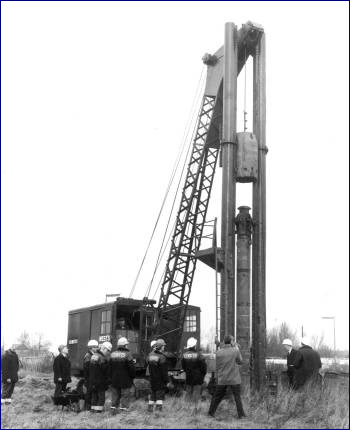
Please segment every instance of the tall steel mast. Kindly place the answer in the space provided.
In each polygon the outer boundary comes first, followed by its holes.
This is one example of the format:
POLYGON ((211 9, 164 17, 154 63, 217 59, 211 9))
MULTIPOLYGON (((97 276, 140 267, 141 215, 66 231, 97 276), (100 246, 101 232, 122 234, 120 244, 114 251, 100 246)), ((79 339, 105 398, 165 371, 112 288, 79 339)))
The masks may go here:
POLYGON ((234 225, 236 201, 236 157, 237 147, 236 136, 237 98, 237 71, 238 61, 237 49, 238 45, 237 40, 237 27, 232 23, 225 23, 224 61, 223 86, 223 111, 222 134, 221 150, 222 158, 222 196, 221 219, 221 247, 223 251, 224 260, 221 275, 221 325, 220 330, 221 338, 228 333, 234 334, 235 320, 235 229, 234 225))
POLYGON ((260 390, 265 376, 266 310, 265 277, 266 208, 266 180, 265 157, 267 153, 265 131, 266 105, 265 82, 265 37, 263 27, 248 21, 238 31, 235 24, 226 22, 224 45, 213 55, 205 54, 203 61, 208 67, 206 85, 194 143, 167 265, 158 309, 159 315, 158 334, 166 337, 174 350, 178 350, 197 260, 198 259, 221 273, 219 313, 220 339, 226 334, 237 334, 237 341, 241 344, 244 357, 250 357, 252 387, 260 390), (219 151, 222 171, 221 238, 221 247, 199 250, 219 151), (253 57, 254 66, 253 79, 253 132, 237 132, 237 77, 249 56, 253 57), (252 183, 252 220, 246 206, 242 206, 236 220, 236 184, 241 183, 252 183), (252 266, 250 271, 250 239, 252 230, 252 266), (238 236, 238 260, 236 269, 236 232, 238 236), (250 291, 250 273, 252 273, 252 291, 250 291), (250 305, 250 292, 253 297, 250 305), (250 318, 253 322, 250 331, 250 318), (252 330, 252 339, 248 338, 252 330))

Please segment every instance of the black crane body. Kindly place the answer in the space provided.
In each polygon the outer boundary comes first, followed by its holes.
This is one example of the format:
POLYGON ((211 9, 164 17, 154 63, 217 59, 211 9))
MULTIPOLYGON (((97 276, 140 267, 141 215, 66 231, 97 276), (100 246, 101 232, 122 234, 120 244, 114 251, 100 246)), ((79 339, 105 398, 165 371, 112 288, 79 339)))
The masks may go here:
POLYGON ((68 338, 69 348, 77 351, 74 366, 79 368, 82 357, 79 345, 88 341, 88 337, 116 342, 117 337, 124 334, 137 340, 137 359, 140 370, 144 365, 144 358, 149 350, 149 342, 152 338, 161 337, 165 339, 172 364, 176 369, 176 360, 189 336, 200 337, 200 308, 188 305, 197 262, 199 260, 216 270, 220 279, 217 286, 217 337, 222 340, 224 334, 235 334, 244 356, 249 363, 253 388, 258 389, 263 385, 265 374, 266 306, 265 301, 265 240, 266 222, 265 157, 267 153, 265 131, 266 102, 265 87, 265 35, 262 26, 248 22, 239 29, 232 23, 225 23, 225 44, 213 55, 205 54, 203 61, 207 68, 207 78, 185 179, 158 303, 147 298, 140 300, 118 298, 114 303, 102 305, 110 308, 111 314, 101 313, 101 318, 110 317, 111 321, 93 320, 94 307, 71 311, 68 338), (253 59, 253 131, 237 132, 237 77, 251 55, 253 59), (221 245, 217 246, 216 231, 213 235, 213 247, 200 250, 215 173, 219 159, 222 172, 221 245), (240 207, 236 217, 236 183, 252 183, 252 217, 247 206, 240 207), (123 306, 133 308, 134 329, 132 334, 117 327, 118 315, 123 306), (90 316, 86 316, 85 327, 89 326, 88 335, 80 336, 80 323, 72 323, 73 315, 82 314, 86 309, 91 309, 90 316), (252 246, 252 262, 250 258, 250 246, 252 246))

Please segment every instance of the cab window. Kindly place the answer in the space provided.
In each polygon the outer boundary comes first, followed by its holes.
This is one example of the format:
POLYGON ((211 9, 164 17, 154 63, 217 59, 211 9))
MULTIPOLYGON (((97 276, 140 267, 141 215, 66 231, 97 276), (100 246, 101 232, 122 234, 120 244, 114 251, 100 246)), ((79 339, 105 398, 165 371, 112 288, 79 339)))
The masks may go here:
POLYGON ((184 332, 196 332, 197 330, 197 324, 196 311, 191 311, 191 310, 186 313, 184 324, 184 332))
POLYGON ((101 335, 108 334, 112 333, 111 332, 111 310, 105 310, 107 311, 102 311, 101 316, 101 335))

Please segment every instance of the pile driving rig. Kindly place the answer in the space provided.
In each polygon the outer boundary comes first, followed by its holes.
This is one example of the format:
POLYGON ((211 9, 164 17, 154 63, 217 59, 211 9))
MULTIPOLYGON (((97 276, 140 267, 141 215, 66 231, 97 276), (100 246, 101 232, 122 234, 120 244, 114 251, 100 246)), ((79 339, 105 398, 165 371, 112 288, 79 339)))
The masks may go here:
POLYGON ((267 151, 265 133, 266 96, 265 91, 265 35, 262 26, 248 22, 239 29, 232 23, 225 23, 225 45, 212 55, 206 53, 202 59, 207 68, 206 84, 197 123, 179 208, 177 215, 158 305, 147 298, 140 300, 118 298, 115 302, 69 312, 68 343, 74 369, 81 369, 83 356, 88 338, 95 338, 100 341, 109 340, 114 344, 120 336, 127 336, 140 370, 145 369, 145 357, 149 351, 149 340, 158 336, 165 339, 173 367, 176 368, 176 359, 189 336, 200 337, 200 308, 188 305, 197 261, 201 261, 215 270, 217 274, 216 328, 218 337, 222 340, 225 334, 235 334, 245 360, 250 363, 250 374, 253 388, 260 389, 265 379, 265 348, 266 324, 265 279, 266 204, 265 159, 267 151), (237 77, 251 55, 253 59, 253 131, 237 132, 237 77), (222 172, 221 245, 217 246, 216 231, 214 231, 212 248, 200 249, 218 159, 222 172), (248 206, 241 206, 236 217, 236 186, 240 183, 252 183, 252 218, 248 206), (252 246, 252 262, 250 256, 250 246, 252 246), (122 317, 126 321, 120 325, 122 317), (250 287, 252 273, 252 292, 250 287))

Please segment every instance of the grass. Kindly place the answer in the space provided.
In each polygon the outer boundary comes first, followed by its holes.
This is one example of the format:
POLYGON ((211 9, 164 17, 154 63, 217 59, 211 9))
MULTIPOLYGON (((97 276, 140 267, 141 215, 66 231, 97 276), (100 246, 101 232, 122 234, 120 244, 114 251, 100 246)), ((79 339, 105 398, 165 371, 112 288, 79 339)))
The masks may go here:
POLYGON ((304 429, 313 428, 335 429, 349 428, 348 378, 333 379, 322 389, 315 389, 309 388, 299 393, 292 392, 285 388, 280 387, 277 396, 261 395, 251 397, 247 388, 243 394, 243 402, 248 418, 244 420, 237 420, 235 406, 230 399, 223 401, 218 410, 215 419, 206 417, 210 399, 209 395, 201 402, 199 414, 194 414, 193 405, 182 398, 167 397, 165 402, 164 411, 159 413, 147 414, 147 403, 145 399, 139 399, 133 402, 129 412, 112 417, 108 411, 111 396, 107 392, 106 411, 103 415, 95 415, 88 412, 77 413, 58 410, 52 404, 51 398, 54 388, 51 374, 31 373, 22 370, 20 381, 16 386, 12 406, 2 406, 1 428, 30 428, 55 429, 64 428, 75 429, 82 428, 86 429, 153 428, 163 428, 180 429, 191 428, 195 429, 204 428, 230 429, 234 428, 278 429, 289 428, 304 429))
POLYGON ((34 357, 22 357, 20 360, 22 369, 25 371, 35 373, 48 373, 52 372, 53 364, 54 357, 52 353, 47 355, 34 357))

